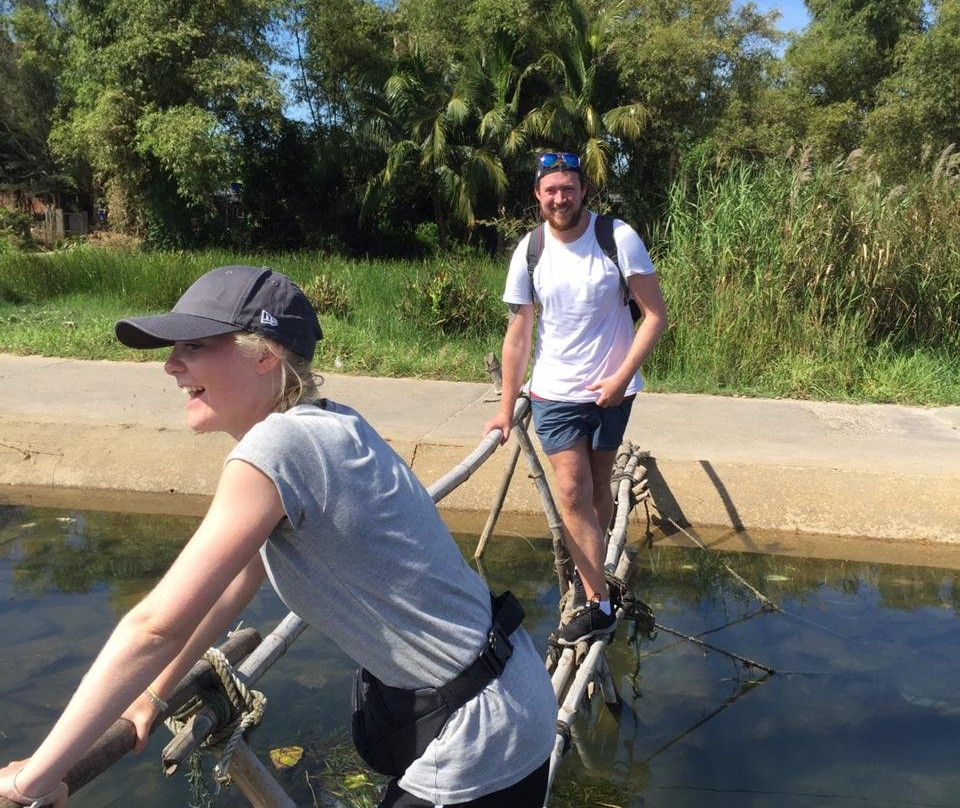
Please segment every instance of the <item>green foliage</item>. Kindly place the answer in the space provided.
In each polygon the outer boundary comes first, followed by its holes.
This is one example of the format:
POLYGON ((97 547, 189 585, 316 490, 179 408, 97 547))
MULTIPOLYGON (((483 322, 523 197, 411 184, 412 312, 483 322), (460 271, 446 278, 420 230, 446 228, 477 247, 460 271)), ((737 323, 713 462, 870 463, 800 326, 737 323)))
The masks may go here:
POLYGON ((739 162, 722 172, 702 163, 689 166, 686 181, 673 187, 667 229, 658 234, 659 267, 673 324, 651 359, 650 374, 701 381, 704 389, 727 389, 794 397, 860 397, 869 388, 871 399, 909 400, 913 394, 886 384, 880 394, 878 368, 896 364, 909 387, 923 386, 934 400, 951 386, 944 375, 932 374, 915 352, 945 356, 960 350, 960 281, 955 258, 960 249, 955 223, 960 196, 954 183, 922 183, 897 189, 879 187, 863 155, 853 155, 840 165, 814 168, 807 152, 794 161, 755 167, 739 162))
POLYGON ((452 5, 436 0, 404 0, 390 5, 368 0, 215 0, 202 4, 153 4, 140 0, 28 0, 0 5, 0 188, 67 194, 64 207, 105 205, 111 227, 165 248, 218 243, 272 249, 317 247, 363 253, 422 255, 433 243, 416 237, 432 224, 440 251, 461 242, 503 251, 512 222, 522 221, 530 204, 529 163, 540 148, 565 148, 581 152, 593 183, 608 194, 612 209, 648 231, 661 216, 679 167, 691 154, 709 154, 717 159, 781 157, 790 146, 812 146, 817 160, 834 160, 863 145, 876 155, 884 180, 906 181, 911 171, 931 168, 920 159, 957 141, 958 0, 849 0, 809 2, 812 25, 791 40, 782 58, 773 17, 727 0, 521 0, 510 4, 481 0, 452 5), (286 93, 307 122, 285 119, 276 65, 287 71, 286 93), (243 189, 228 200, 223 192, 233 182, 243 189))
POLYGON ((488 333, 503 322, 502 305, 490 291, 482 285, 468 263, 448 261, 443 261, 439 267, 432 268, 427 274, 408 281, 399 308, 401 315, 444 335, 453 335, 469 333, 488 333))
POLYGON ((234 178, 232 154, 238 147, 245 121, 277 120, 281 101, 279 90, 269 72, 265 29, 270 19, 270 5, 266 0, 220 1, 172 6, 144 3, 139 0, 107 0, 97 8, 78 3, 67 3, 68 37, 60 116, 51 135, 51 144, 59 159, 89 166, 95 180, 104 187, 112 225, 131 232, 143 232, 148 225, 154 228, 154 241, 183 240, 186 234, 196 239, 189 222, 197 205, 212 207, 215 194, 234 178))
POLYGON ((878 104, 878 91, 881 83, 896 71, 895 55, 899 41, 919 33, 924 23, 922 0, 846 0, 828 3, 817 0, 808 4, 813 18, 809 27, 792 42, 785 55, 787 81, 810 99, 814 105, 804 126, 821 156, 832 159, 861 145, 863 118, 878 104))
POLYGON ((366 198, 368 204, 377 198, 378 189, 407 183, 413 175, 432 203, 440 248, 447 249, 451 217, 472 228, 476 221, 476 204, 481 193, 488 190, 499 196, 506 187, 506 176, 496 155, 477 143, 470 135, 468 128, 475 111, 456 83, 456 76, 451 70, 434 68, 418 48, 402 59, 383 87, 387 109, 377 114, 369 125, 380 133, 386 155, 386 163, 381 173, 371 181, 366 198))
POLYGON ((5 249, 25 248, 32 243, 30 232, 32 218, 30 214, 7 207, 0 206, 0 252, 5 249))
POLYGON ((191 203, 202 204, 226 177, 231 176, 231 139, 220 128, 218 120, 212 112, 193 105, 183 105, 162 110, 146 111, 137 122, 136 152, 145 158, 154 157, 175 182, 178 195, 191 203))
POLYGON ((651 117, 650 107, 639 101, 623 102, 619 77, 613 68, 614 34, 621 22, 618 8, 593 10, 579 0, 566 0, 556 5, 557 14, 551 16, 557 45, 543 56, 543 71, 554 89, 530 115, 532 128, 544 143, 577 150, 583 161, 585 174, 596 186, 603 187, 608 184, 610 167, 616 144, 637 144, 651 117))
POLYGON ((324 315, 328 314, 342 319, 346 317, 350 310, 350 303, 346 287, 329 274, 318 274, 302 287, 303 292, 313 305, 322 321, 324 315))
MULTIPOLYGON (((160 10, 139 0, 105 0, 98 7, 68 1, 52 26, 48 8, 4 27, 0 62, 16 90, 0 101, 7 121, 26 111, 27 87, 57 87, 58 119, 48 143, 90 193, 99 181, 114 225, 145 233, 153 246, 182 247, 206 240, 255 247, 308 244, 326 250, 433 256, 433 264, 359 263, 318 255, 277 258, 309 287, 323 313, 328 338, 317 355, 320 365, 376 373, 471 375, 471 355, 496 347, 502 330, 502 268, 484 262, 476 273, 444 255, 458 239, 502 249, 527 228, 532 154, 545 146, 577 149, 606 197, 598 201, 654 237, 673 325, 647 367, 654 386, 804 396, 943 399, 952 395, 942 358, 957 350, 956 156, 947 147, 956 137, 957 0, 931 5, 932 25, 925 29, 917 0, 811 2, 814 23, 779 60, 772 48, 778 37, 769 18, 720 0, 629 0, 614 7, 592 0, 553 0, 506 7, 479 0, 450 9, 434 0, 407 0, 392 7, 361 0, 284 4, 282 17, 296 34, 298 96, 308 104, 311 124, 281 123, 264 32, 274 6, 253 0, 160 10), (227 207, 216 195, 230 179, 241 179, 244 191, 227 207), (795 142, 808 146, 793 163, 779 158, 795 142), (366 192, 366 219, 356 224, 360 194, 366 192), (869 149, 850 154, 865 130, 869 149)), ((109 343, 109 307, 164 309, 199 272, 237 255, 152 253, 117 262, 105 252, 83 248, 46 256, 9 254, 0 266, 8 339, 17 350, 34 337, 27 320, 46 330, 48 344, 95 353, 109 343), (88 316, 75 313, 72 300, 97 290, 106 308, 88 316)))
POLYGON ((215 251, 120 253, 85 246, 43 254, 21 253, 0 256, 0 350, 79 357, 144 360, 156 354, 124 348, 113 337, 113 323, 121 317, 168 310, 192 281, 214 266, 236 263, 266 264, 289 275, 303 288, 318 274, 331 276, 331 287, 342 286, 351 308, 345 317, 327 314, 322 321, 325 337, 317 349, 316 364, 321 369, 380 375, 476 380, 485 376, 481 357, 497 348, 502 337, 503 307, 494 300, 502 284, 502 268, 498 263, 476 259, 470 260, 468 289, 472 289, 490 305, 498 322, 481 333, 474 329, 452 334, 425 327, 420 320, 396 316, 406 288, 426 271, 421 262, 359 262, 312 253, 270 255, 215 251))
POLYGON ((17 3, 7 19, 0 13, 0 81, 3 87, 0 97, 0 190, 55 190, 61 188, 62 180, 55 175, 55 169, 46 146, 56 99, 55 91, 58 71, 58 45, 61 40, 53 20, 32 4, 17 3))
POLYGON ((919 170, 930 169, 923 162, 923 152, 937 152, 948 144, 960 142, 960 88, 957 83, 956 65, 960 63, 960 1, 945 0, 937 4, 933 25, 923 33, 914 33, 901 39, 897 48, 898 69, 882 83, 879 90, 880 103, 866 119, 865 146, 878 155, 880 167, 885 176, 897 180, 903 180, 919 170))
POLYGON ((293 58, 298 79, 295 83, 296 97, 307 105, 313 125, 354 127, 370 94, 382 87, 390 71, 391 26, 389 14, 383 6, 370 0, 328 0, 322 3, 311 3, 304 0, 293 0, 282 13, 288 20, 296 45, 293 58))
POLYGON ((42 303, 67 295, 84 295, 110 297, 124 300, 126 306, 153 311, 168 310, 184 290, 201 274, 214 266, 233 262, 227 254, 140 253, 119 252, 80 244, 48 253, 22 252, 5 257, 0 267, 0 297, 17 302, 42 303))
MULTIPOLYGON (((883 193, 849 162, 841 168, 815 169, 798 160, 764 168, 739 163, 724 172, 699 164, 688 166, 671 199, 669 227, 657 231, 651 244, 672 324, 644 368, 650 390, 947 404, 960 404, 960 382, 955 371, 960 297, 958 289, 955 185, 945 180, 883 193)), ((316 277, 327 302, 321 316, 325 335, 314 362, 321 371, 478 381, 487 379, 481 357, 500 348, 506 317, 499 299, 505 271, 501 261, 439 257, 430 262, 362 262, 310 253, 272 255, 217 252, 123 253, 81 246, 44 254, 0 253, 0 351, 89 358, 144 359, 156 354, 124 348, 112 336, 116 318, 168 309, 187 286, 210 267, 239 262, 266 264, 286 273, 308 290, 316 277)))

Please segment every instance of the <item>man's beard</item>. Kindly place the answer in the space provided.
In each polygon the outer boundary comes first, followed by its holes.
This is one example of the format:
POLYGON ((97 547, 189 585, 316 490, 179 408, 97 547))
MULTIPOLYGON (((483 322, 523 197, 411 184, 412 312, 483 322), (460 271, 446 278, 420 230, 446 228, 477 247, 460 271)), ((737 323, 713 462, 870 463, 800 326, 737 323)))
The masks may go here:
POLYGON ((562 232, 573 229, 579 224, 585 207, 581 203, 575 206, 572 205, 562 212, 557 212, 549 210, 546 206, 541 205, 541 214, 555 232, 562 232))

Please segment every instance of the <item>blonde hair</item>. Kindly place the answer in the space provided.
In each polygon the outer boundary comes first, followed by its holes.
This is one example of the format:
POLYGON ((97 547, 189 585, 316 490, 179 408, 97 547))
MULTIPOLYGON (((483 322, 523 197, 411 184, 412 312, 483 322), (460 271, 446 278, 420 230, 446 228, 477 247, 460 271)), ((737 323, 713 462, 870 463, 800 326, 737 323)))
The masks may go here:
POLYGON ((311 361, 302 357, 285 347, 259 334, 241 331, 234 334, 234 340, 239 350, 248 355, 260 355, 264 350, 268 351, 279 359, 280 375, 274 411, 283 412, 300 404, 316 402, 320 397, 318 390, 323 381, 322 377, 313 371, 311 361))

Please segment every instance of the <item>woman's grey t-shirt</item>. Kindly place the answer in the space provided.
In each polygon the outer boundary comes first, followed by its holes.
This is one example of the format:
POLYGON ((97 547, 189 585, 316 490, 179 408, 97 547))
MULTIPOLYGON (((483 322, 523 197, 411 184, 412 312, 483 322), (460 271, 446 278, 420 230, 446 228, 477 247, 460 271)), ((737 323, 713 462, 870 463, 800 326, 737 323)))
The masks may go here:
MULTIPOLYGON (((247 461, 271 479, 277 487, 286 515, 260 550, 271 581, 288 608, 324 632, 354 660, 390 686, 409 688, 445 685, 474 660, 483 647, 491 621, 489 591, 479 576, 468 566, 425 489, 405 463, 356 411, 328 400, 325 407, 303 404, 283 414, 273 414, 246 433, 227 459, 247 461)), ((552 750, 557 706, 546 670, 523 627, 513 634, 514 653, 501 677, 452 715, 440 735, 407 771, 399 784, 412 794, 436 804, 464 802, 501 789, 526 776, 545 761, 552 750)))

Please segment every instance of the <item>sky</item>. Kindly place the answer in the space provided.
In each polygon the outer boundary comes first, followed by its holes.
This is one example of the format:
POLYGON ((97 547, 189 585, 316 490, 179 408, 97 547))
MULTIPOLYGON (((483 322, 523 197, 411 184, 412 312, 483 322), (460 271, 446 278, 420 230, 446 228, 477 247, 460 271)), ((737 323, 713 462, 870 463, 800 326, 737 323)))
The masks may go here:
MULTIPOLYGON (((761 11, 779 10, 781 15, 777 25, 781 30, 788 31, 792 30, 798 31, 804 28, 809 22, 809 14, 803 0, 753 0, 753 4, 761 11)), ((735 5, 743 4, 742 0, 736 0, 735 5)))

